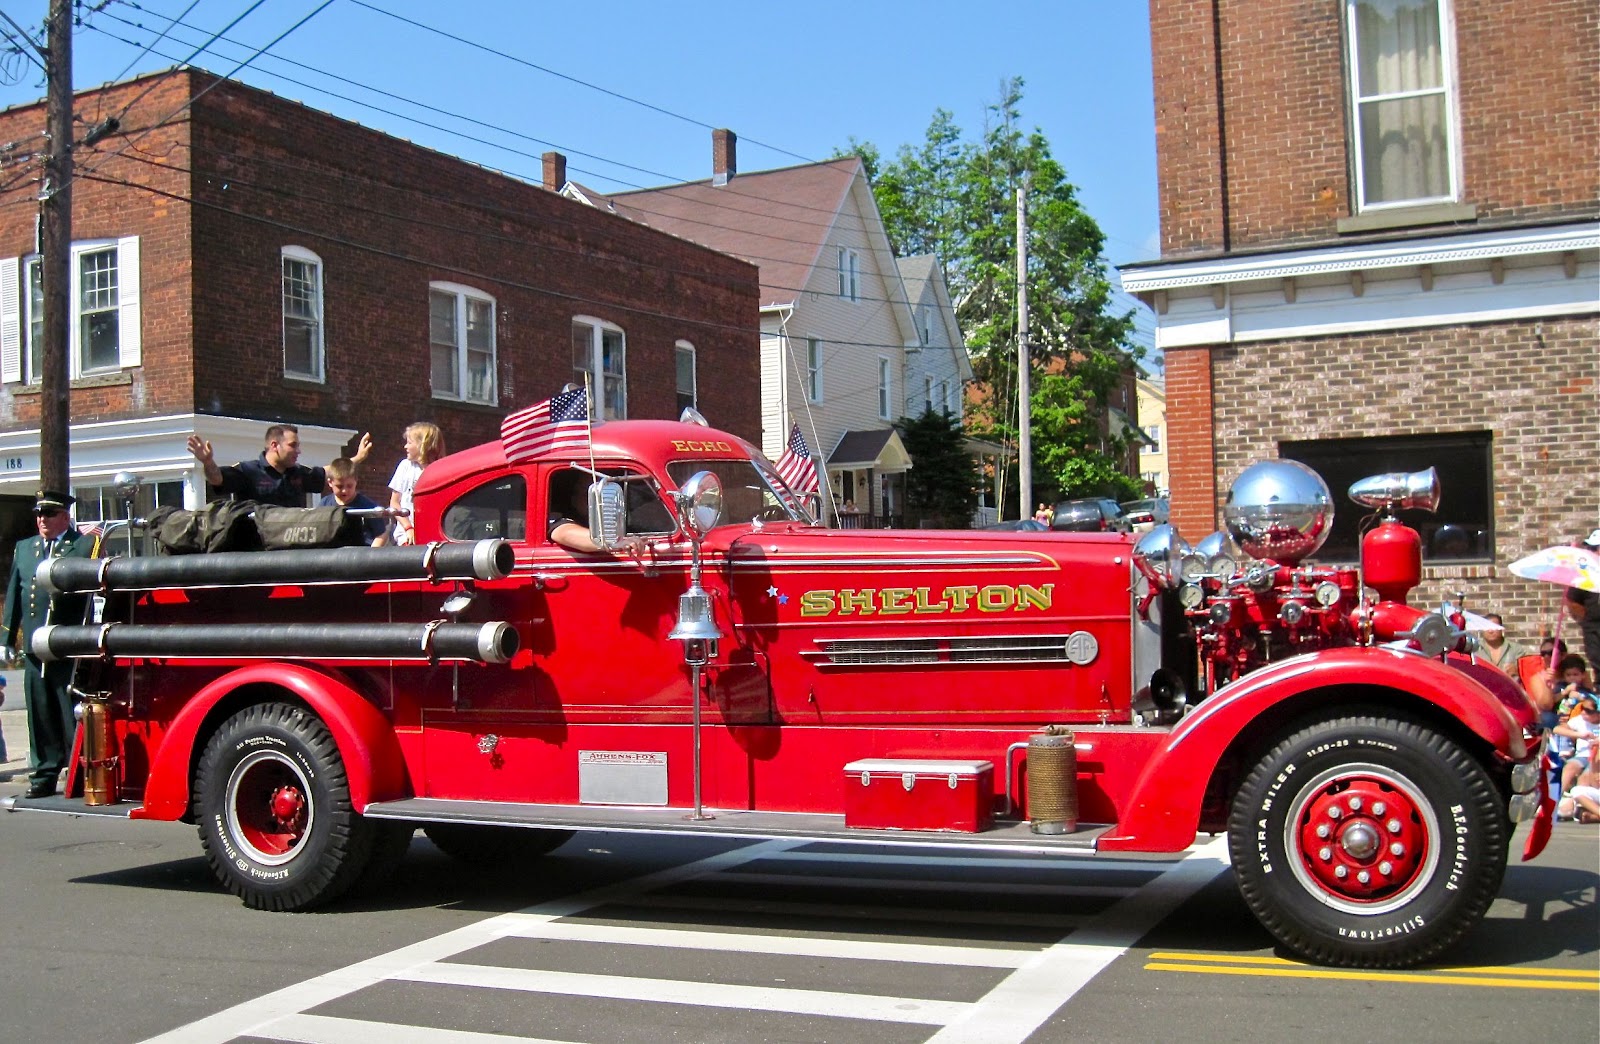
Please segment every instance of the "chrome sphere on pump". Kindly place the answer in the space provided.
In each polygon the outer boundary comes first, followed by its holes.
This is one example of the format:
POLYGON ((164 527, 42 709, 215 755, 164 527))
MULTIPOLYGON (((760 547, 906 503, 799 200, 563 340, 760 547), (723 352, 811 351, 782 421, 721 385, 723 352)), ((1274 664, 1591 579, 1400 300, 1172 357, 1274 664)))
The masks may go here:
POLYGON ((1331 496, 1325 481, 1311 468, 1292 460, 1276 459, 1263 461, 1246 468, 1232 484, 1223 511, 1226 529, 1244 552, 1252 557, 1291 565, 1316 552, 1327 538, 1333 519, 1331 496))

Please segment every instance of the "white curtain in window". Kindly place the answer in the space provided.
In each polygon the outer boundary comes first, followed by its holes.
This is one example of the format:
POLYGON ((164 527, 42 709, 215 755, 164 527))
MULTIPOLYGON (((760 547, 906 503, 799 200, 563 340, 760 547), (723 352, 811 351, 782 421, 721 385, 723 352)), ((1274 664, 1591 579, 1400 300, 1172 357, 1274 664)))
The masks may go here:
POLYGON ((1357 0, 1355 17, 1359 132, 1365 205, 1451 197, 1451 185, 1447 90, 1439 0, 1357 0))

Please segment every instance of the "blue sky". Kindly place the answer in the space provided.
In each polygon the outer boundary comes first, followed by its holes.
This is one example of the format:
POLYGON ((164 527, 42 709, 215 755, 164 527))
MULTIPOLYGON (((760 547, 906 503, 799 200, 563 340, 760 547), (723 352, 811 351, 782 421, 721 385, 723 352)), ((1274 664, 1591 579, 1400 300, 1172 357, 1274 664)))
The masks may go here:
MULTIPOLYGON (((889 151, 920 140, 935 109, 948 108, 968 135, 976 137, 1004 76, 1025 79, 1024 122, 1042 129, 1107 238, 1107 256, 1114 264, 1156 256, 1158 226, 1147 4, 1138 0, 1015 0, 986 6, 960 0, 905 2, 817 0, 801 5, 623 0, 595 6, 530 0, 331 0, 264 0, 224 36, 194 60, 195 64, 223 74, 306 16, 316 14, 235 76, 256 86, 445 152, 539 180, 538 153, 554 146, 569 155, 569 176, 603 190, 709 176, 710 125, 731 127, 739 136, 739 166, 748 171, 825 158, 853 137, 889 151), (387 12, 501 52, 499 56, 382 13, 387 12)), ((74 36, 74 72, 78 90, 175 64, 252 6, 251 0, 115 0, 74 36), (185 22, 145 55, 123 39, 146 43, 178 16, 185 22)), ((44 94, 39 70, 10 61, 0 91, 0 106, 31 102, 44 94)), ((7 14, 30 29, 44 22, 47 0, 6 3, 7 14)), ((1152 318, 1141 309, 1137 322, 1148 332, 1152 318)))

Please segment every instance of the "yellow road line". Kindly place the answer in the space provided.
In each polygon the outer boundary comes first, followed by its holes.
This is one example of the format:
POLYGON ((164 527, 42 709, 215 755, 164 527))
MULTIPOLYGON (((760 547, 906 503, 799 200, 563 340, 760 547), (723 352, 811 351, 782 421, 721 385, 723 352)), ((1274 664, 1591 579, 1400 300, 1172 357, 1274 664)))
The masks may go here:
POLYGON ((1551 980, 1547 981, 1475 975, 1379 972, 1364 970, 1337 970, 1303 966, 1281 967, 1243 966, 1232 967, 1202 964, 1150 962, 1144 966, 1144 970, 1266 977, 1281 977, 1421 984, 1436 984, 1592 992, 1600 989, 1600 983, 1551 980))
MULTIPOLYGON (((1206 953, 1164 952, 1152 952, 1147 959, 1153 961, 1207 962, 1273 966, 1317 970, 1318 966, 1276 957, 1206 953)), ((1492 967, 1466 967, 1433 969, 1437 974, 1467 975, 1529 976, 1582 979, 1600 984, 1600 969, 1568 969, 1492 967)))

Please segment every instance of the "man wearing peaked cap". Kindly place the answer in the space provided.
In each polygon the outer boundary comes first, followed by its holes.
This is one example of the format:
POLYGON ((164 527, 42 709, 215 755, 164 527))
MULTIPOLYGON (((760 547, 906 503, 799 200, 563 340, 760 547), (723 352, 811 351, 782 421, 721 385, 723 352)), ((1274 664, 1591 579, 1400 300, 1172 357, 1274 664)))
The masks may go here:
POLYGON ((87 601, 86 595, 61 595, 54 598, 34 580, 40 561, 61 556, 89 557, 92 541, 78 533, 67 513, 74 498, 54 490, 39 490, 33 510, 39 535, 18 542, 6 588, 3 625, 6 644, 22 650, 24 663, 24 689, 30 738, 31 771, 27 797, 43 797, 55 793, 59 772, 69 764, 75 729, 72 702, 67 690, 73 670, 70 660, 44 664, 32 654, 31 643, 35 630, 47 623, 82 624, 87 601))

